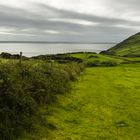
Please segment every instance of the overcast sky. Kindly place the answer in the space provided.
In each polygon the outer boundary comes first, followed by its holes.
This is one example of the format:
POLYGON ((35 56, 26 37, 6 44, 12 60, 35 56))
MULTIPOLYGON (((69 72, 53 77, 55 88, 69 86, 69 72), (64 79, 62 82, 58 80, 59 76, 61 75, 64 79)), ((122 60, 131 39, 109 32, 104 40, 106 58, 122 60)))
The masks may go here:
POLYGON ((74 41, 81 42, 119 42, 127 37, 140 31, 140 0, 0 0, 0 41, 12 41, 57 41, 76 42, 74 41))

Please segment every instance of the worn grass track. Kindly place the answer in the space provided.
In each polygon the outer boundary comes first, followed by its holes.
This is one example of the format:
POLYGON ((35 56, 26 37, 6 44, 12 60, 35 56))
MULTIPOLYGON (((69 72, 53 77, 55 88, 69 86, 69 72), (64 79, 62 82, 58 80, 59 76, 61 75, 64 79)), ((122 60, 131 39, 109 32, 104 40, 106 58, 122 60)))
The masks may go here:
POLYGON ((130 65, 126 65, 114 67, 108 67, 87 68, 83 75, 79 79, 78 81, 74 83, 73 88, 71 94, 61 95, 57 103, 49 106, 48 111, 46 117, 48 125, 46 130, 42 127, 42 136, 34 136, 34 138, 42 140, 139 140, 140 138, 140 76, 140 64, 132 64, 130 65))

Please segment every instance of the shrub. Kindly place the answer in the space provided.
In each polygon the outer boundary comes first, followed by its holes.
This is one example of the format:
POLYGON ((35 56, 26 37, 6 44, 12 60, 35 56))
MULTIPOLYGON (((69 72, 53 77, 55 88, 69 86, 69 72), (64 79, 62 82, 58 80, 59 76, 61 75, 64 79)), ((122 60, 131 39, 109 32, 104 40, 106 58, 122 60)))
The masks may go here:
POLYGON ((0 125, 0 137, 4 139, 2 140, 7 140, 14 139, 14 136, 18 136, 21 132, 22 129, 26 129, 26 128, 30 129, 32 122, 31 116, 35 114, 37 109, 36 102, 29 95, 25 93, 22 83, 21 79, 20 78, 19 69, 14 68, 11 64, 6 65, 6 64, 0 66, 0 125))
POLYGON ((99 57, 95 55, 91 55, 87 58, 99 58, 99 57))
POLYGON ((93 60, 95 61, 89 62, 88 61, 87 66, 91 67, 100 66, 101 64, 102 63, 98 60, 93 60))

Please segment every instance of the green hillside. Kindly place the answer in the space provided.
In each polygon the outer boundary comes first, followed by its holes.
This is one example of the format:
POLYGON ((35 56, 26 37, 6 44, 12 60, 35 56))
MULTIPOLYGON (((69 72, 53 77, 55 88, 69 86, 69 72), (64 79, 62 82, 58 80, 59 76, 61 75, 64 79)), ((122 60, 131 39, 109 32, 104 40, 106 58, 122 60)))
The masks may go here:
POLYGON ((115 46, 107 51, 109 54, 121 56, 130 57, 140 57, 140 33, 138 33, 132 36, 120 43, 115 46))

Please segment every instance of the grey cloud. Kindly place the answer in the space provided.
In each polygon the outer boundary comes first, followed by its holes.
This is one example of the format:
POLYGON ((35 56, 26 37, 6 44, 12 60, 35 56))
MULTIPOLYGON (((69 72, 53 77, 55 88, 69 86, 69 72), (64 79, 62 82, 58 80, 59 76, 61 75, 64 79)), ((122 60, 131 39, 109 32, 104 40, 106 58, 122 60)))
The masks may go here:
MULTIPOLYGON (((38 3, 32 5, 33 10, 29 11, 27 10, 9 7, 0 5, 0 27, 10 28, 14 29, 13 33, 22 34, 31 34, 38 35, 35 37, 32 36, 28 37, 23 36, 23 38, 15 35, 13 35, 13 38, 21 39, 26 40, 24 39, 31 40, 45 40, 49 41, 49 40, 53 41, 57 40, 58 41, 88 41, 92 42, 96 41, 100 42, 115 41, 119 41, 125 37, 126 37, 137 32, 137 30, 124 28, 117 27, 116 25, 117 25, 140 26, 140 23, 132 21, 124 20, 117 18, 113 18, 101 17, 92 15, 82 14, 70 11, 58 9, 50 6, 38 3), (86 21, 95 22, 99 23, 97 25, 89 26, 85 26, 78 24, 61 21, 50 21, 49 18, 74 19, 82 20, 86 21), (50 34, 45 32, 45 30, 55 30, 59 32, 61 34, 50 34)), ((8 38, 11 35, 7 35, 8 38)))
MULTIPOLYGON (((135 10, 139 10, 140 11, 139 7, 140 3, 140 1, 138 0, 124 0, 120 1, 114 0, 110 0, 108 4, 113 5, 113 8, 117 8, 118 7, 119 8, 124 8, 125 11, 125 7, 126 9, 129 8, 129 10, 134 9, 135 10)), ((120 9, 122 10, 124 10, 122 9, 120 9)), ((118 12, 120 12, 119 10, 118 12)))
POLYGON ((109 24, 113 25, 111 24, 124 24, 136 26, 140 26, 140 22, 135 22, 128 20, 124 20, 117 18, 116 18, 100 17, 93 14, 94 15, 83 14, 82 12, 82 14, 70 11, 57 9, 58 8, 54 8, 44 4, 38 4, 38 7, 44 11, 46 10, 44 9, 49 9, 50 11, 54 11, 56 14, 59 13, 59 15, 61 18, 65 18, 65 17, 73 19, 78 19, 85 20, 89 21, 102 23, 107 25, 109 24))

